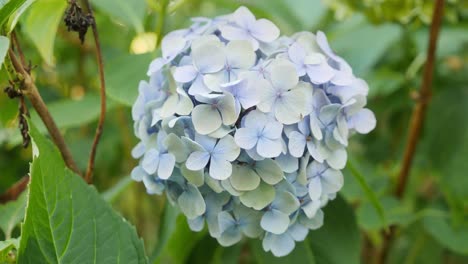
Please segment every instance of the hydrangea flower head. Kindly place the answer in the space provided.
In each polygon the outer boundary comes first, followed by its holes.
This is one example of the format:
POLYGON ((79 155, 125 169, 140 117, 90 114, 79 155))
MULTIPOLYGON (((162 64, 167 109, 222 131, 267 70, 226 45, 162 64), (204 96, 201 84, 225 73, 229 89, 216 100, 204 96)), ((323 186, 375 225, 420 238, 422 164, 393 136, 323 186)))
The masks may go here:
POLYGON ((191 27, 170 32, 162 41, 162 56, 151 63, 148 70, 149 81, 140 81, 139 95, 132 109, 132 116, 135 123, 135 134, 140 141, 131 154, 140 164, 132 171, 132 179, 143 182, 149 194, 167 194, 169 200, 186 215, 190 228, 194 231, 201 231, 206 224, 210 234, 224 246, 233 245, 245 237, 263 239, 263 248, 277 256, 287 255, 294 249, 296 241, 303 241, 310 230, 320 228, 326 218, 321 210, 329 201, 334 199, 344 183, 343 175, 340 170, 346 166, 348 138, 355 133, 366 134, 373 130, 376 124, 375 116, 366 106, 368 87, 365 81, 354 76, 350 65, 332 50, 324 33, 299 32, 291 36, 280 36, 280 31, 271 21, 256 18, 247 8, 241 7, 233 13, 215 18, 195 18, 191 27))

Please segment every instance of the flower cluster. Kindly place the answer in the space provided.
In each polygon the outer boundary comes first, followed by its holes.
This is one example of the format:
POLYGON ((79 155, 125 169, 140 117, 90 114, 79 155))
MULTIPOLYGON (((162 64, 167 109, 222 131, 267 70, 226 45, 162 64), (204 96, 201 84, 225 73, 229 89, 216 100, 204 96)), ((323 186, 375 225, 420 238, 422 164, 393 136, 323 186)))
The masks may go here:
POLYGON ((348 138, 353 133, 367 133, 375 127, 375 118, 372 112, 365 108, 368 88, 364 80, 355 77, 350 66, 332 51, 323 33, 300 32, 290 37, 280 36, 280 31, 273 23, 265 19, 257 20, 247 8, 241 7, 232 14, 211 19, 195 18, 192 27, 169 33, 162 41, 162 57, 154 60, 148 70, 149 81, 140 81, 139 95, 132 109, 135 133, 141 142, 132 150, 133 157, 140 160, 139 164, 132 172, 132 179, 143 182, 149 194, 161 194, 165 191, 170 201, 178 206, 187 218, 190 228, 195 231, 203 230, 205 222, 210 234, 224 246, 230 246, 240 241, 243 236, 262 239, 264 249, 280 257, 292 252, 296 241, 304 240, 309 230, 316 229, 322 225, 324 216, 321 208, 334 198, 343 185, 343 176, 340 170, 346 166, 348 138))

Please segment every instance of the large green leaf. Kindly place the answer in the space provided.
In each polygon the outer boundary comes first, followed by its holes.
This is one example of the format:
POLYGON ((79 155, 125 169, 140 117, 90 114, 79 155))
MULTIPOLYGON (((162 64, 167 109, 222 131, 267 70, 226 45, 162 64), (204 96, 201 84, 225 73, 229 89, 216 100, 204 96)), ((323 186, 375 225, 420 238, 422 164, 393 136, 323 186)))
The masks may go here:
POLYGON ((63 15, 67 6, 67 1, 59 0, 42 0, 36 2, 29 10, 23 24, 25 33, 32 41, 47 64, 54 65, 54 58, 53 54, 55 38, 58 27, 62 20, 63 15))
POLYGON ((136 32, 140 33, 144 32, 144 28, 143 24, 145 16, 146 6, 146 0, 134 0, 130 1, 126 0, 90 0, 94 5, 103 12, 108 14, 112 18, 122 23, 135 29, 136 32))
POLYGON ((311 232, 309 236, 309 240, 317 263, 326 264, 337 264, 348 263, 346 264, 360 263, 361 241, 360 235, 353 210, 349 204, 344 201, 339 195, 336 200, 330 202, 324 209, 325 218, 324 221, 324 225, 319 229, 311 232))
POLYGON ((13 229, 23 220, 25 212, 26 200, 26 194, 24 191, 18 198, 17 200, 10 202, 0 206, 0 228, 3 232, 6 238, 7 239, 11 238, 13 229))
POLYGON ((106 63, 107 66, 105 70, 106 71, 107 93, 111 98, 126 105, 131 106, 137 98, 138 92, 138 85, 141 80, 147 80, 146 72, 152 59, 152 55, 148 53, 149 54, 137 55, 124 55, 108 61, 106 63))
POLYGON ((21 1, 22 3, 17 9, 10 17, 7 24, 5 26, 6 33, 8 33, 12 32, 21 16, 25 13, 24 12, 37 0, 28 0, 24 1, 21 1))
POLYGON ((112 209, 110 205, 105 202, 93 186, 89 186, 78 176, 66 168, 56 148, 30 123, 30 132, 34 145, 34 157, 31 169, 31 178, 26 216, 22 229, 19 254, 19 263, 147 263, 142 241, 138 237, 134 228, 112 209))
POLYGON ((10 42, 8 38, 3 36, 0 36, 0 69, 1 69, 7 53, 8 51, 10 42))

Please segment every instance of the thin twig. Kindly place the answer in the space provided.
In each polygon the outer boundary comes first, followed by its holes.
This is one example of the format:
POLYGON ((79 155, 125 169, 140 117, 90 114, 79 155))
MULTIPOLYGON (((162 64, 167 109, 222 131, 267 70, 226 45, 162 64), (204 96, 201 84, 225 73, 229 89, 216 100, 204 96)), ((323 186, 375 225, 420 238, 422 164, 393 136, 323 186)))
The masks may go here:
POLYGON ((26 189, 30 179, 29 175, 26 175, 8 189, 2 194, 0 196, 0 204, 3 204, 17 199, 22 192, 26 189))
MULTIPOLYGON (((434 7, 430 32, 426 63, 424 69, 421 86, 417 100, 418 100, 412 114, 409 131, 408 142, 405 151, 401 170, 399 174, 395 191, 395 196, 400 199, 402 198, 405 191, 408 180, 410 170, 425 118, 427 107, 432 95, 432 84, 437 43, 437 41, 442 21, 444 6, 444 0, 437 0, 434 7)), ((397 230, 396 226, 392 226, 389 232, 382 232, 383 240, 382 247, 378 255, 378 259, 379 263, 384 263, 386 259, 394 239, 397 230)))
POLYGON ((76 164, 72 157, 71 153, 66 144, 64 139, 59 130, 45 103, 40 95, 36 86, 26 69, 27 66, 21 64, 12 49, 9 50, 9 57, 11 60, 14 68, 17 73, 23 77, 21 91, 29 100, 43 122, 47 129, 53 141, 58 148, 66 164, 70 169, 79 174, 80 173, 76 164))
POLYGON ((95 163, 95 158, 97 149, 103 130, 106 112, 106 87, 104 73, 104 68, 102 55, 100 42, 96 22, 92 8, 88 0, 84 1, 90 15, 93 19, 93 23, 91 25, 93 33, 96 50, 96 57, 99 69, 100 87, 101 107, 100 116, 93 143, 91 150, 90 156, 86 173, 85 179, 88 183, 92 183, 93 179, 92 180, 95 163))
POLYGON ((398 179, 395 194, 398 198, 402 197, 404 193, 415 152, 420 136, 421 131, 426 113, 427 107, 432 95, 432 89, 431 89, 433 77, 435 56, 438 36, 442 19, 444 4, 444 0, 437 0, 434 8, 429 40, 429 47, 427 53, 427 58, 420 90, 419 92, 418 101, 413 111, 410 126, 408 141, 404 155, 402 167, 398 179))

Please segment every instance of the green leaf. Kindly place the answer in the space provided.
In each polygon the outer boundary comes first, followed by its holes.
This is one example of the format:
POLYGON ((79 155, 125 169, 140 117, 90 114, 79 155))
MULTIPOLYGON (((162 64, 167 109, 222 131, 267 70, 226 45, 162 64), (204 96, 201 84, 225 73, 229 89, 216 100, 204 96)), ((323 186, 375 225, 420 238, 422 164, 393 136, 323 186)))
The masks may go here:
POLYGON ((131 186, 131 184, 135 182, 130 176, 125 176, 119 180, 115 185, 101 194, 104 200, 111 203, 117 199, 119 195, 129 187, 131 186))
POLYGON ((110 205, 105 202, 93 186, 89 186, 78 176, 67 169, 54 145, 43 137, 34 125, 30 121, 30 134, 34 144, 33 149, 34 158, 31 168, 31 178, 26 216, 22 229, 19 254, 19 263, 147 263, 143 245, 134 228, 112 209, 110 205))
POLYGON ((382 205, 379 200, 376 194, 371 188, 364 177, 359 171, 353 164, 350 160, 348 160, 347 167, 349 170, 361 187, 370 203, 372 204, 377 212, 383 227, 386 227, 388 222, 386 218, 385 212, 382 205))
POLYGON ((468 255, 468 225, 466 220, 462 225, 456 226, 450 223, 448 219, 440 217, 426 217, 423 221, 425 230, 439 242, 447 248, 457 253, 468 255))
POLYGON ((24 1, 21 2, 23 2, 21 6, 11 15, 6 26, 7 32, 8 33, 12 32, 14 29, 17 23, 20 18, 24 13, 36 0, 28 0, 24 1))
POLYGON ((362 76, 370 72, 373 66, 386 54, 387 50, 393 43, 397 41, 400 36, 401 28, 396 25, 388 24, 377 26, 369 24, 362 16, 356 16, 345 24, 340 24, 337 30, 331 30, 329 35, 330 37, 330 46, 341 56, 348 61, 352 68, 354 73, 358 76, 362 76))
POLYGON ((3 232, 7 240, 12 237, 12 232, 15 227, 23 220, 25 212, 26 200, 26 194, 24 191, 18 198, 17 200, 9 202, 3 205, 0 205, 0 228, 3 232))
POLYGON ((17 239, 8 239, 5 241, 0 241, 0 263, 4 264, 13 263, 17 263, 16 260, 16 251, 19 247, 19 240, 17 239))
POLYGON ((103 12, 108 14, 112 18, 117 20, 122 23, 126 25, 134 28, 137 33, 144 33, 144 28, 143 24, 145 16, 146 6, 146 0, 134 0, 130 1, 126 0, 92 0, 91 2, 99 9, 103 12))
POLYGON ((2 26, 3 27, 5 23, 9 20, 11 15, 17 10, 21 7, 21 6, 26 0, 13 0, 9 1, 0 8, 0 30, 3 34, 2 26))
POLYGON ((153 263, 163 252, 166 248, 169 240, 174 233, 176 228, 177 218, 180 214, 180 210, 166 202, 163 217, 160 226, 158 241, 157 245, 150 257, 150 262, 153 263))
POLYGON ((174 208, 169 208, 173 206, 167 204, 168 210, 177 210, 167 213, 166 209, 164 220, 160 230, 161 234, 157 249, 151 258, 151 262, 156 264, 161 263, 163 264, 168 263, 181 264, 186 262, 197 242, 203 238, 206 234, 206 230, 201 232, 194 232, 190 230, 185 216, 181 214, 174 214, 179 211, 174 208), (170 230, 165 231, 166 227, 170 230))
POLYGON ((258 264, 263 264, 300 263, 314 264, 315 263, 322 263, 320 262, 316 262, 314 255, 314 253, 309 244, 309 240, 316 239, 312 236, 308 236, 305 241, 301 242, 297 242, 294 249, 291 253, 286 256, 282 257, 276 257, 271 254, 271 252, 265 252, 263 249, 261 240, 252 240, 250 244, 253 255, 258 264))
MULTIPOLYGON (((408 208, 403 205, 400 201, 393 197, 387 196, 381 198, 378 202, 382 208, 385 213, 386 220, 385 224, 390 225, 397 224, 401 226, 406 225, 414 221, 417 216, 408 208)), ((376 205, 369 201, 366 201, 361 204, 356 212, 358 221, 360 226, 366 230, 379 230, 386 227, 377 209, 376 205)))
POLYGON ((309 236, 309 240, 317 263, 339 264, 344 263, 351 264, 360 263, 361 240, 354 213, 352 207, 339 195, 335 200, 329 202, 329 203, 324 209, 324 216, 325 214, 324 224, 320 229, 310 232, 309 236))
MULTIPOLYGON (((61 129, 65 129, 79 126, 90 123, 98 118, 100 114, 100 98, 96 95, 90 94, 78 100, 65 99, 50 103, 48 103, 48 108, 52 115, 57 125, 61 129)), ((37 129, 44 134, 47 130, 41 121, 36 111, 31 111, 31 118, 34 124, 37 124, 37 129)), ((21 141, 21 137, 17 132, 12 137, 7 138, 9 145, 13 146, 19 144, 21 141)), ((117 104, 113 101, 107 99, 107 111, 113 109, 117 104)), ((0 144, 3 143, 0 137, 0 144)), ((14 131, 16 132, 16 127, 14 131)))
POLYGON ((23 24, 24 28, 23 27, 24 32, 32 41, 47 64, 54 65, 54 57, 53 55, 55 38, 58 27, 62 21, 62 17, 67 6, 67 1, 59 0, 42 0, 35 3, 28 12, 23 24))
POLYGON ((106 66, 105 73, 106 71, 107 93, 109 97, 128 106, 132 106, 138 95, 138 85, 141 80, 147 80, 146 72, 152 59, 151 54, 135 55, 131 55, 127 54, 105 62, 107 67, 106 66))
POLYGON ((0 69, 1 69, 6 56, 8 51, 10 42, 8 38, 3 36, 0 36, 0 69))

